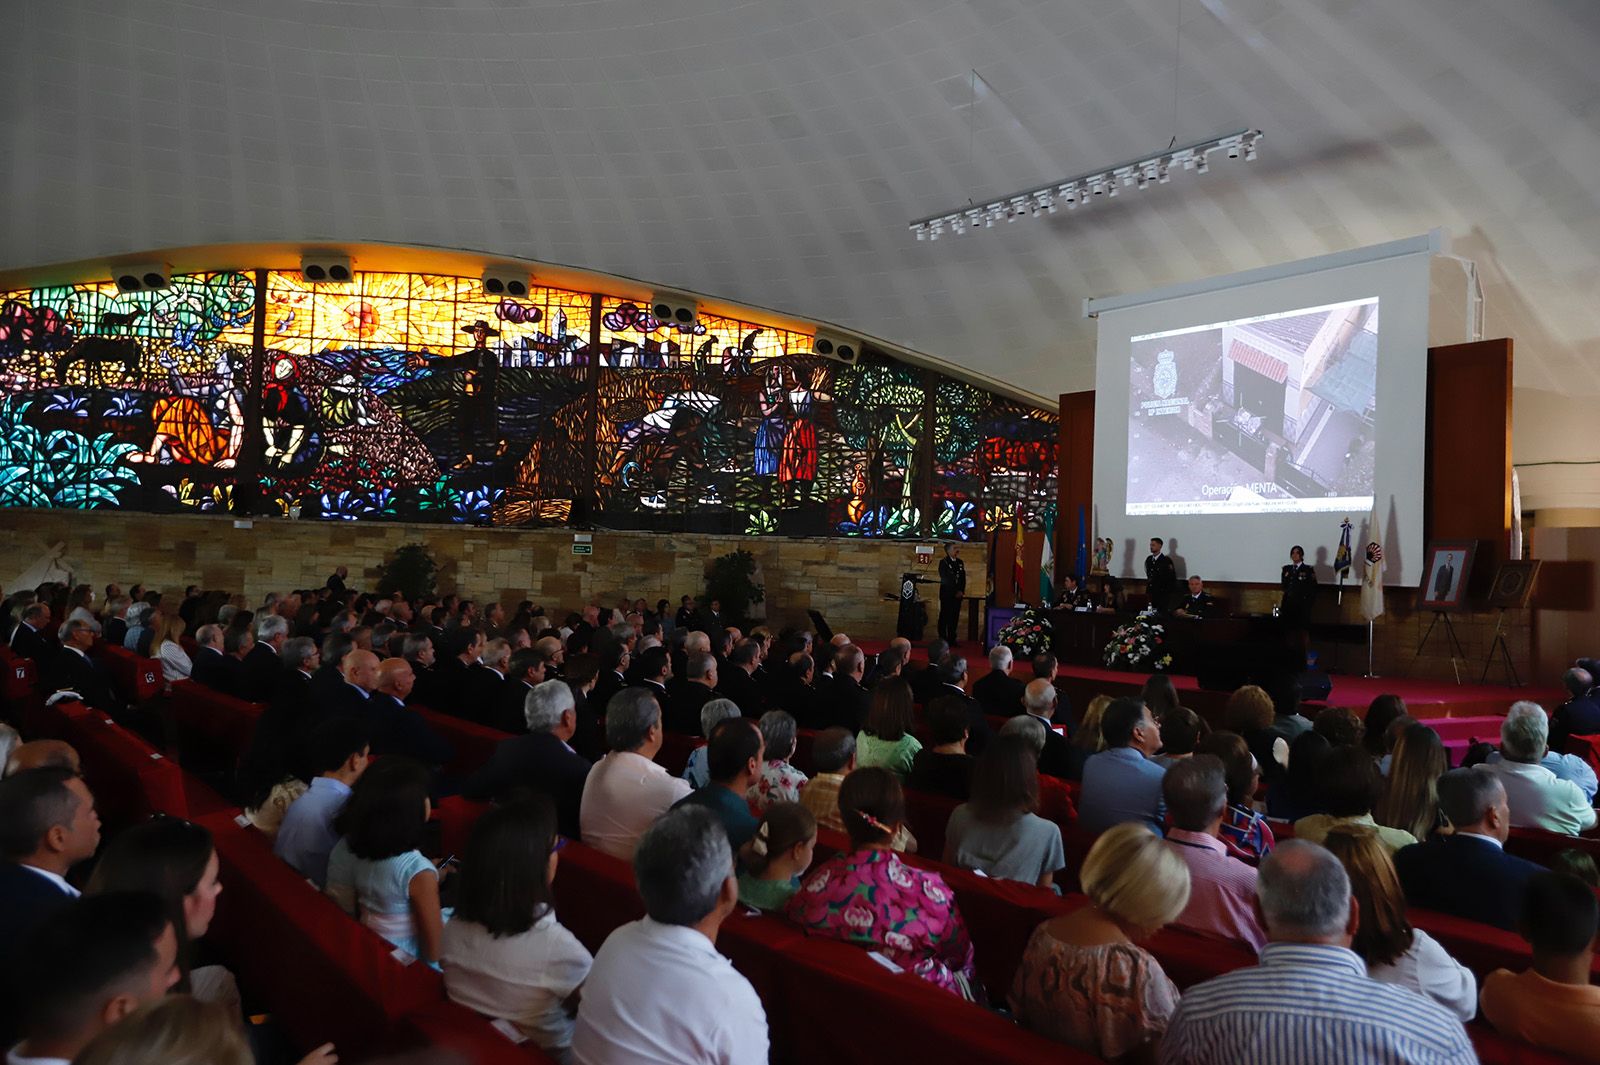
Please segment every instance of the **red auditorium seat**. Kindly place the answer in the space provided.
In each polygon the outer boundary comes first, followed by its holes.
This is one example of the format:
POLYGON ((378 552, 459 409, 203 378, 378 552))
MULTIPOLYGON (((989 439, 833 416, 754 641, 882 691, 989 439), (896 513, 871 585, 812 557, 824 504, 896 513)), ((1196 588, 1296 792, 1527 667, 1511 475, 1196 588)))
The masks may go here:
POLYGON ((1600 839, 1593 836, 1575 836, 1532 828, 1512 828, 1505 846, 1506 851, 1547 867, 1556 854, 1566 849, 1576 849, 1590 855, 1600 862, 1600 839))
POLYGON ((702 737, 676 733, 663 733, 663 742, 654 759, 656 763, 662 766, 673 776, 681 776, 693 751, 706 743, 702 737))
POLYGON ((516 1044, 497 1030, 490 1022, 466 1007, 448 1000, 442 1000, 419 1008, 405 1017, 401 1026, 404 1046, 424 1045, 448 1052, 464 1065, 554 1065, 555 1060, 533 1043, 516 1044))
POLYGON ((818 730, 804 729, 797 729, 796 751, 789 761, 798 769, 809 777, 814 775, 814 767, 812 759, 812 750, 818 730))
POLYGON ((918 842, 918 853, 938 860, 943 856, 948 818, 959 802, 954 799, 943 795, 917 791, 908 788, 904 790, 908 826, 918 842))
POLYGON ((12 706, 36 700, 38 677, 36 665, 31 659, 18 656, 5 646, 0 644, 0 664, 4 669, 3 684, 0 684, 0 695, 3 695, 8 705, 12 706))
POLYGON ((99 641, 94 644, 93 652, 97 661, 110 676, 119 694, 132 705, 140 705, 162 694, 166 687, 162 667, 156 659, 141 656, 120 646, 99 641))
POLYGON ((441 858, 452 855, 459 856, 464 854, 471 830, 476 821, 491 808, 491 804, 468 800, 458 795, 443 797, 434 807, 435 817, 440 823, 440 842, 442 853, 437 857, 441 858))
POLYGON ((1574 754, 1584 759, 1591 768, 1600 774, 1600 735, 1574 735, 1567 738, 1566 753, 1574 754))
MULTIPOLYGON (((1454 957, 1478 976, 1479 980, 1496 969, 1521 971, 1531 966, 1531 948, 1519 935, 1499 928, 1441 913, 1408 907, 1407 916, 1413 926, 1426 932, 1436 940, 1454 957)), ((1591 983, 1600 984, 1600 957, 1591 966, 1591 983)))
POLYGON ((228 813, 218 813, 201 820, 215 835, 224 892, 209 936, 244 985, 267 1002, 293 1042, 304 1049, 331 1040, 354 1059, 388 1044, 401 1019, 421 1007, 438 1004, 444 997, 442 976, 422 963, 402 964, 386 941, 347 914, 273 854, 265 838, 253 829, 240 828, 228 813))
POLYGON ((412 709, 437 733, 451 745, 456 755, 446 769, 450 772, 464 774, 473 771, 487 763, 500 742, 509 738, 511 734, 419 705, 411 705, 412 709))
POLYGON ((213 757, 219 764, 234 765, 247 752, 260 717, 265 708, 264 704, 245 701, 207 687, 191 680, 178 680, 172 686, 170 709, 180 750, 198 752, 209 759, 213 757))
POLYGON ((109 720, 104 714, 75 701, 62 701, 38 710, 38 734, 64 740, 78 749, 85 777, 96 797, 96 807, 109 832, 144 821, 157 812, 187 817, 188 810, 181 769, 141 738, 109 720))

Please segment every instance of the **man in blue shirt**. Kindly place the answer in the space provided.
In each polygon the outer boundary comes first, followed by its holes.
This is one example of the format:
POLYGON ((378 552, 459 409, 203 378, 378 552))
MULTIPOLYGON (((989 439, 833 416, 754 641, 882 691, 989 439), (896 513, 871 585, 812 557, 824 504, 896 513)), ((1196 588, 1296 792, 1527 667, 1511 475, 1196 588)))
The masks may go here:
POLYGON ((1162 746, 1159 726, 1142 700, 1131 696, 1114 700, 1103 713, 1101 730, 1107 749, 1088 758, 1083 771, 1083 785, 1078 809, 1079 825, 1090 831, 1100 833, 1118 824, 1131 821, 1144 822, 1160 835, 1165 815, 1162 787, 1165 767, 1150 759, 1162 746))
POLYGON ((325 721, 313 731, 310 743, 314 770, 318 772, 309 789, 291 804, 286 812, 275 841, 274 853, 321 888, 325 886, 329 856, 339 837, 333 826, 334 820, 346 803, 354 784, 366 770, 370 753, 370 733, 365 723, 356 718, 340 715, 325 721))
POLYGON ((711 782, 673 805, 701 805, 711 810, 727 830, 731 846, 736 856, 739 850, 756 832, 760 823, 750 810, 746 795, 764 768, 764 739, 755 721, 743 716, 722 721, 712 731, 707 747, 707 768, 711 782))

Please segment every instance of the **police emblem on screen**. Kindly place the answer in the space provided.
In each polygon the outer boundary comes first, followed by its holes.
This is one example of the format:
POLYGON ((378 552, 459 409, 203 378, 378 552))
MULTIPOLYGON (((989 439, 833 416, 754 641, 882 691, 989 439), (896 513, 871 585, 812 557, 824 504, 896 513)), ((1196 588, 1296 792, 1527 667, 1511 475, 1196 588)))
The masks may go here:
POLYGON ((1152 381, 1154 394, 1161 399, 1169 399, 1173 397, 1178 385, 1178 374, 1175 362, 1175 353, 1169 349, 1158 353, 1152 381))

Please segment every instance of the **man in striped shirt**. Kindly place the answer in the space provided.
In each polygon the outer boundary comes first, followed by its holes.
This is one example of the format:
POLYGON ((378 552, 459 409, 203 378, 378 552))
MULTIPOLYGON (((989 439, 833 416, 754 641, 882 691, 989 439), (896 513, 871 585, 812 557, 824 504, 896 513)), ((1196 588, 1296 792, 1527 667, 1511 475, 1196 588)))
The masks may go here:
POLYGON ((1478 1061, 1461 1023, 1442 1007, 1409 990, 1369 979, 1362 959, 1349 949, 1360 918, 1345 869, 1328 850, 1306 841, 1292 840, 1281 843, 1259 867, 1257 903, 1269 937, 1256 968, 1238 970, 1188 989, 1172 1019, 1160 1051, 1163 1065, 1322 1065, 1339 1061, 1369 1065, 1455 1065, 1478 1061))

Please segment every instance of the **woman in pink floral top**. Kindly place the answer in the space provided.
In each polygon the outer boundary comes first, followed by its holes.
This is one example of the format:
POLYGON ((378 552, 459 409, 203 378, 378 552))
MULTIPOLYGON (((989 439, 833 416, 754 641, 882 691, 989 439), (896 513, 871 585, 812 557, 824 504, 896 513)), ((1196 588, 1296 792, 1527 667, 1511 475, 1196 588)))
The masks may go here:
POLYGON ((786 916, 810 931, 875 948, 893 962, 944 989, 968 998, 974 998, 974 951, 951 890, 937 874, 904 864, 889 846, 904 817, 904 797, 898 779, 885 768, 869 767, 849 773, 839 791, 839 811, 852 843, 852 852, 828 860, 816 868, 786 906, 786 916))
POLYGON ((759 722, 768 758, 762 771, 747 791, 747 800, 758 814, 765 812, 769 805, 775 802, 799 802, 801 789, 809 782, 807 776, 789 763, 797 744, 797 723, 793 716, 780 710, 765 713, 759 722))

